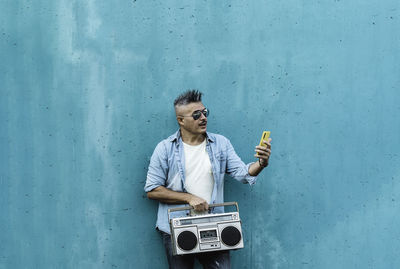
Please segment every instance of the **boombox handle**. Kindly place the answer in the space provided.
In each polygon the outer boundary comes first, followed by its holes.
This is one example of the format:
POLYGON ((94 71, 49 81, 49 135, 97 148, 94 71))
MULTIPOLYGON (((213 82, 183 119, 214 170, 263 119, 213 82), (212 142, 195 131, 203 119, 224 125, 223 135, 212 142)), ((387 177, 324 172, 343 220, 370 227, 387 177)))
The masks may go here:
MULTIPOLYGON (((225 206, 229 206, 233 205, 236 206, 236 211, 239 212, 238 202, 225 202, 223 203, 215 204, 211 204, 210 203, 209 208, 216 207, 225 206)), ((191 206, 184 206, 186 207, 181 207, 169 208, 168 211, 168 219, 170 219, 170 212, 180 211, 193 209, 193 207, 191 206)))

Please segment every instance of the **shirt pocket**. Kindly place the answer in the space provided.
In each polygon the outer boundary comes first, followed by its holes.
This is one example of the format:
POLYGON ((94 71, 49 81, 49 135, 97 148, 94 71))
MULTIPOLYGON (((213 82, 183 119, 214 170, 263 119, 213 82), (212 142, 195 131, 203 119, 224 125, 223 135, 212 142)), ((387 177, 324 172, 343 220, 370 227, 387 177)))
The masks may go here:
POLYGON ((227 159, 227 155, 223 152, 219 152, 215 154, 215 165, 217 169, 217 171, 221 174, 225 173, 226 169, 227 159))

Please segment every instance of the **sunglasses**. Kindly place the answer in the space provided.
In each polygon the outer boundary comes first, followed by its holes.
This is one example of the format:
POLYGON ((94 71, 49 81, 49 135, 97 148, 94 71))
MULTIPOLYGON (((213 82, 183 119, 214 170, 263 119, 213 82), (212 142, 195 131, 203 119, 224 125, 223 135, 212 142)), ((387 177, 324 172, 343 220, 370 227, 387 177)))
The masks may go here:
POLYGON ((202 109, 204 110, 197 110, 193 112, 191 116, 180 116, 183 117, 193 117, 194 120, 198 120, 201 116, 202 113, 205 117, 208 117, 209 113, 209 110, 206 108, 202 109))

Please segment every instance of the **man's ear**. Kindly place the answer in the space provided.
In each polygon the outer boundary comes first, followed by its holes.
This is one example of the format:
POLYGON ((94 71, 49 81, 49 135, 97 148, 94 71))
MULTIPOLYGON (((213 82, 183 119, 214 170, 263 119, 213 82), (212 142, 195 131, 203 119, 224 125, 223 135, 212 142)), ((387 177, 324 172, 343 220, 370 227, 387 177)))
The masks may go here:
POLYGON ((178 123, 180 126, 184 125, 184 117, 181 117, 177 116, 177 118, 176 118, 178 123))

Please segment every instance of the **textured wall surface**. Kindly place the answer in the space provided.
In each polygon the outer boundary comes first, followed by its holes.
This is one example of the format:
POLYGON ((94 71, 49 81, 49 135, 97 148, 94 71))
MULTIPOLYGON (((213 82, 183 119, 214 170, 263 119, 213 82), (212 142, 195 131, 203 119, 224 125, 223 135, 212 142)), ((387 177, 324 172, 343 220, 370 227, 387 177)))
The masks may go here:
POLYGON ((232 253, 233 268, 400 268, 400 156, 400 5, 398 0, 315 1, 289 0, 226 1, 128 0, 114 1, 78 0, 2 0, 0 7, 0 268, 167 268, 160 237, 154 229, 157 203, 146 198, 143 188, 149 159, 156 144, 176 130, 172 103, 177 94, 188 88, 198 88, 205 93, 204 102, 210 109, 209 130, 227 136, 245 162, 253 161, 253 150, 263 129, 272 130, 273 150, 270 167, 262 173, 257 184, 251 187, 227 178, 225 200, 239 202, 245 235, 245 248, 232 253))

